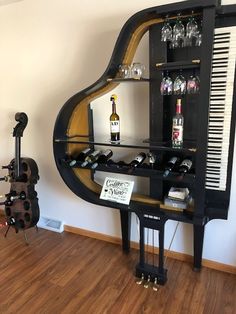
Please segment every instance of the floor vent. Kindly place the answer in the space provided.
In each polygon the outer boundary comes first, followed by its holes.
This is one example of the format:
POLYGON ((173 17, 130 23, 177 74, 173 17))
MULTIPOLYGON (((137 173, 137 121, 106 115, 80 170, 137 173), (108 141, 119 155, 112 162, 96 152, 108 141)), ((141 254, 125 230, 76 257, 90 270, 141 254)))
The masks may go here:
POLYGON ((64 223, 61 221, 50 218, 42 217, 41 216, 37 225, 38 227, 52 231, 61 233, 62 232, 64 231, 64 223))

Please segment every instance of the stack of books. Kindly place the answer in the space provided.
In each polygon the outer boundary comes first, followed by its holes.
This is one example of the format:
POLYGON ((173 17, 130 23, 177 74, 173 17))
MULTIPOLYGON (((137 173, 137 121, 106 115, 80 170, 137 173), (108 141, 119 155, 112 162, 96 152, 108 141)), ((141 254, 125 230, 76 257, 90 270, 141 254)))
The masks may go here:
POLYGON ((168 193, 168 197, 167 195, 164 200, 164 204, 167 206, 184 209, 187 209, 190 202, 191 202, 192 198, 189 193, 189 192, 188 188, 171 187, 168 193))

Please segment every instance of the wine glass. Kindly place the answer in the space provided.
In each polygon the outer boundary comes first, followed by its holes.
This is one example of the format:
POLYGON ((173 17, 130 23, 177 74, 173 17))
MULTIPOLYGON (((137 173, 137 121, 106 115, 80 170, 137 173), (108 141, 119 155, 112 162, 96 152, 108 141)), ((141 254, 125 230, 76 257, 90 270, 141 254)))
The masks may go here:
POLYGON ((131 70, 130 67, 131 69, 130 65, 126 64, 121 64, 119 67, 119 74, 121 78, 126 78, 124 79, 130 78, 130 74, 131 70))
MULTIPOLYGON (((192 46, 194 38, 196 40, 199 34, 199 30, 198 25, 195 19, 192 14, 192 16, 189 19, 189 20, 186 26, 186 45, 188 46, 192 46)), ((193 12, 191 13, 193 14, 193 12)))
POLYGON ((139 63, 133 63, 132 67, 131 68, 131 77, 135 79, 139 79, 141 78, 143 73, 145 69, 145 66, 143 64, 139 63))
POLYGON ((187 93, 190 94, 194 94, 199 92, 200 86, 200 81, 199 77, 194 74, 190 76, 187 82, 187 93))
POLYGON ((172 29, 171 25, 170 25, 168 20, 168 16, 167 16, 164 24, 161 30, 161 41, 165 42, 173 40, 172 39, 172 29))
POLYGON ((168 73, 168 72, 167 70, 165 76, 163 72, 163 78, 161 82, 160 89, 161 95, 171 95, 173 90, 173 82, 171 78, 168 73))
POLYGON ((175 24, 173 28, 173 33, 171 45, 171 48, 178 48, 183 46, 183 44, 185 36, 185 28, 180 18, 180 14, 178 14, 178 17, 175 24))
POLYGON ((201 21, 199 29, 199 32, 196 38, 195 45, 196 46, 201 46, 202 42, 202 21, 201 21))
POLYGON ((173 85, 173 89, 174 95, 178 95, 185 94, 186 92, 186 80, 184 76, 183 77, 181 70, 179 74, 174 81, 173 85))

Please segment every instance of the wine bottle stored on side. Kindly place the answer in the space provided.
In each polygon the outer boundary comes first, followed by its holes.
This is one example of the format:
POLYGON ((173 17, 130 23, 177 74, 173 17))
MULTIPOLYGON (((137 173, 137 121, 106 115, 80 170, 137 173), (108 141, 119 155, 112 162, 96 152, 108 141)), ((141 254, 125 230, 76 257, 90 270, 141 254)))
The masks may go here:
POLYGON ((146 157, 146 154, 142 152, 141 152, 127 165, 131 167, 131 168, 135 168, 143 163, 146 157))
POLYGON ((2 166, 2 170, 3 169, 13 170, 14 168, 14 164, 12 163, 8 164, 10 165, 2 166))
POLYGON ((76 166, 75 165, 79 162, 83 162, 87 156, 91 154, 93 150, 91 148, 87 148, 83 150, 76 156, 72 159, 68 161, 70 162, 68 163, 70 167, 76 166))
POLYGON ((95 151, 86 157, 84 161, 81 165, 81 167, 84 167, 88 165, 88 164, 92 164, 97 161, 100 155, 101 155, 101 151, 95 150, 97 151, 95 151))
POLYGON ((1 181, 5 181, 5 182, 9 181, 9 176, 3 176, 5 177, 1 177, 0 180, 1 181))
POLYGON ((163 177, 167 177, 169 174, 174 168, 175 167, 179 160, 179 158, 174 156, 174 157, 171 158, 167 163, 164 170, 163 177))
POLYGON ((192 166, 192 160, 188 158, 187 158, 183 160, 180 165, 178 169, 178 171, 181 179, 182 178, 183 178, 185 174, 189 172, 191 170, 192 166))
POLYGON ((183 145, 183 134, 184 118, 181 112, 181 99, 177 99, 176 108, 176 113, 174 117, 173 116, 172 131, 172 147, 181 148, 183 145))
POLYGON ((17 195, 11 194, 13 195, 9 194, 11 193, 7 194, 7 197, 10 201, 19 200, 17 199, 24 200, 26 199, 26 195, 24 191, 21 191, 23 192, 19 192, 21 193, 17 195))
POLYGON ((120 120, 119 116, 116 111, 116 105, 117 95, 113 94, 110 99, 112 102, 112 113, 110 116, 110 130, 111 142, 119 142, 120 140, 120 120))
POLYGON ((97 161, 92 164, 91 168, 94 169, 101 163, 105 163, 112 157, 113 153, 110 149, 105 150, 102 154, 101 152, 101 154, 98 158, 97 161))

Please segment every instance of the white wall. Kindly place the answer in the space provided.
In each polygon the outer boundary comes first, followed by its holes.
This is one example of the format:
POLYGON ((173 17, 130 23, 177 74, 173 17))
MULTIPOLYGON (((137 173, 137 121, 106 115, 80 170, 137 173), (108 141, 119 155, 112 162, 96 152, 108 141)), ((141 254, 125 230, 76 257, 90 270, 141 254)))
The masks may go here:
MULTIPOLYGON (((96 81, 104 71, 109 61, 116 40, 122 26, 131 15, 142 9, 156 5, 169 3, 174 1, 143 0, 129 1, 102 0, 98 1, 56 0, 0 0, 0 99, 1 113, 0 136, 0 164, 6 164, 14 155, 14 140, 11 135, 13 126, 15 126, 14 115, 16 111, 24 111, 28 114, 29 122, 25 132, 22 144, 23 155, 31 157, 37 161, 40 171, 40 180, 37 186, 42 216, 52 217, 62 219, 66 224, 94 231, 116 236, 120 236, 119 214, 116 210, 93 205, 78 198, 66 187, 55 167, 52 149, 52 135, 55 119, 61 107, 69 97, 96 81)), ((236 213, 235 209, 236 197, 234 193, 236 182, 233 176, 231 201, 228 221, 215 220, 207 224, 204 247, 204 258, 236 266, 236 251, 235 247, 236 233, 236 213)), ((132 101, 141 111, 143 107, 139 97, 140 93, 147 96, 147 89, 135 90, 135 87, 120 87, 117 91, 120 104, 120 113, 124 122, 123 131, 128 132, 124 125, 129 123, 126 111, 130 104, 124 110, 124 105, 132 101)), ((171 249, 181 252, 192 254, 192 233, 190 225, 181 224, 171 249)), ((176 223, 169 221, 167 225, 166 238, 166 248, 169 245, 176 223)), ((141 48, 137 54, 138 61, 146 59, 147 41, 144 37, 141 48)), ((145 128, 137 128, 137 132, 142 137, 148 129, 148 113, 143 111, 144 123, 145 128)), ((1 194, 6 193, 10 187, 7 183, 1 183, 1 194)), ((137 241, 137 232, 134 222, 132 232, 132 239, 137 241)), ((104 96, 103 100, 107 105, 110 111, 109 96, 104 96)), ((224 4, 236 3, 236 1, 224 1, 224 4)), ((136 127, 143 123, 139 121, 131 127, 136 127)), ((142 101, 147 102, 144 96, 142 101)), ((139 119, 137 115, 134 120, 139 119)), ((236 170, 234 165, 234 175, 236 170)))

